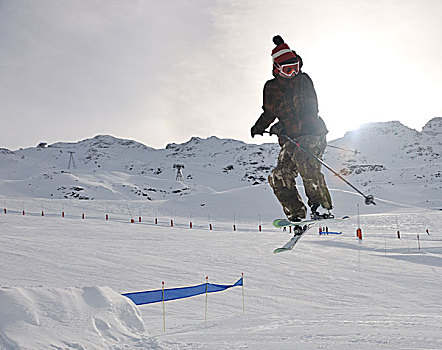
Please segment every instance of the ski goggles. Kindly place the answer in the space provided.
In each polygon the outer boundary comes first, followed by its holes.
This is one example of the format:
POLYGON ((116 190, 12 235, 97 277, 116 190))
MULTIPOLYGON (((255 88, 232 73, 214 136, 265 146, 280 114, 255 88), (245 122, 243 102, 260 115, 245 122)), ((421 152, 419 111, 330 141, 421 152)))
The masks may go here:
POLYGON ((288 77, 291 77, 299 73, 300 67, 300 62, 298 61, 294 63, 285 64, 281 65, 277 65, 275 64, 281 74, 288 77))

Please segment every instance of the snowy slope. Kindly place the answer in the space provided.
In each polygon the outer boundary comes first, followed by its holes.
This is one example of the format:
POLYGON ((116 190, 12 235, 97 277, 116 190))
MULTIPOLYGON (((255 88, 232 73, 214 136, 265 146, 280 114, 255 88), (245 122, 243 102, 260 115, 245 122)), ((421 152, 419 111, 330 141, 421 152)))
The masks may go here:
MULTIPOLYGON (((318 236, 314 229, 303 238, 294 251, 275 255, 271 252, 291 237, 267 224, 260 233, 255 225, 237 219, 238 231, 234 232, 230 222, 216 220, 213 232, 201 221, 196 222, 193 229, 188 229, 186 217, 177 218, 173 228, 164 219, 156 226, 152 221, 132 224, 127 221, 110 220, 106 222, 103 217, 88 217, 84 220, 74 216, 62 218, 58 215, 23 215, 19 212, 0 213, 0 349, 206 349, 431 349, 441 349, 442 337, 440 291, 442 287, 442 249, 441 212, 415 209, 360 216, 364 237, 361 243, 355 239, 356 218, 329 227, 334 230, 343 231, 342 235, 318 236), (163 333, 163 309, 161 303, 134 307, 120 293, 161 288, 161 281, 165 281, 168 288, 201 284, 208 275, 212 283, 228 284, 237 280, 243 272, 245 277, 245 314, 243 314, 242 289, 237 287, 224 292, 209 294, 206 322, 204 295, 165 303, 166 329, 163 333), (396 235, 396 219, 401 231, 401 240, 396 235)), ((93 208, 105 213, 107 203, 96 200, 93 208)), ((19 203, 26 208, 32 208, 36 201, 32 199, 19 203)))
POLYGON ((440 291, 442 287, 442 212, 431 208, 441 208, 441 118, 434 118, 419 133, 396 122, 369 124, 329 144, 359 152, 350 152, 328 147, 324 160, 364 192, 375 194, 377 206, 364 206, 362 198, 324 169, 335 205, 335 215, 352 215, 350 220, 328 226, 342 235, 319 236, 313 228, 291 253, 275 255, 271 251, 286 242, 291 236, 271 226, 271 220, 283 213, 265 179, 275 164, 279 148, 276 144, 252 145, 233 140, 193 138, 184 144, 171 144, 159 151, 133 141, 104 136, 73 143, 62 143, 14 151, 0 150, 0 233, 0 349, 236 349, 240 348, 263 349, 442 349, 440 291), (245 274, 245 315, 243 309, 241 287, 209 295, 208 302, 208 320, 204 321, 205 300, 203 296, 165 303, 167 332, 163 332, 163 310, 160 304, 135 307, 121 293, 160 288, 163 280, 168 288, 201 284, 208 275, 212 283, 229 284, 234 282, 245 274), (183 164, 184 181, 176 181, 174 164, 183 164), (362 227, 364 239, 357 242, 354 230, 362 227), (76 168, 68 167, 70 152, 74 152, 76 168), (361 218, 355 216, 359 203, 361 218))

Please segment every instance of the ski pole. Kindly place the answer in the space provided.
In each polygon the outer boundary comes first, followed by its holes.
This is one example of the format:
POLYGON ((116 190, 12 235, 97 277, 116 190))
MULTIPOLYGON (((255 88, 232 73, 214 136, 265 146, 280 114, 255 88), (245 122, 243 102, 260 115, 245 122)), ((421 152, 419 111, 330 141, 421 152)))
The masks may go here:
POLYGON ((365 204, 368 205, 372 204, 377 205, 374 201, 374 196, 372 195, 366 195, 359 190, 353 185, 334 170, 323 161, 307 149, 286 135, 281 135, 291 142, 296 146, 309 155, 314 158, 344 182, 365 198, 365 204))
POLYGON ((294 144, 303 151, 313 157, 334 174, 348 185, 365 198, 365 204, 368 205, 372 204, 377 205, 374 201, 374 196, 372 195, 366 195, 359 190, 353 185, 334 170, 318 157, 311 152, 306 148, 299 144, 299 142, 296 142, 286 135, 283 135, 285 138, 294 144))

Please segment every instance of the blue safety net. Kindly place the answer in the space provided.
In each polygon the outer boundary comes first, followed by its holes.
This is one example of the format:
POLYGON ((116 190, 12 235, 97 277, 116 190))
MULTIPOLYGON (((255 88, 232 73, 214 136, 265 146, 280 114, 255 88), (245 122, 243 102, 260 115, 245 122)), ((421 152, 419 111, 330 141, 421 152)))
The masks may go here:
POLYGON ((229 285, 225 285, 206 283, 194 286, 178 288, 164 289, 164 297, 162 289, 158 290, 146 291, 129 293, 121 294, 126 297, 127 297, 133 301, 136 305, 140 305, 160 302, 179 299, 186 298, 202 294, 222 291, 236 286, 243 286, 243 278, 240 278, 235 284, 229 285))

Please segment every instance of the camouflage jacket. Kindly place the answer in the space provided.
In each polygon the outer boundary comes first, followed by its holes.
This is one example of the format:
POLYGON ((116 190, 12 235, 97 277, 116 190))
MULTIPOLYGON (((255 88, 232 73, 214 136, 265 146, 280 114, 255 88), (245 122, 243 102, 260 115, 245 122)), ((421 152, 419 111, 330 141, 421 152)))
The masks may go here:
MULTIPOLYGON (((279 122, 276 129, 293 138, 305 135, 317 135, 326 134, 328 131, 322 119, 318 115, 318 105, 316 93, 311 78, 305 73, 301 72, 292 79, 287 79, 277 76, 273 79, 267 81, 264 87, 264 97, 263 112, 255 124, 258 130, 264 130, 269 126, 278 118, 279 122)), ((280 145, 285 142, 280 139, 280 145)))

